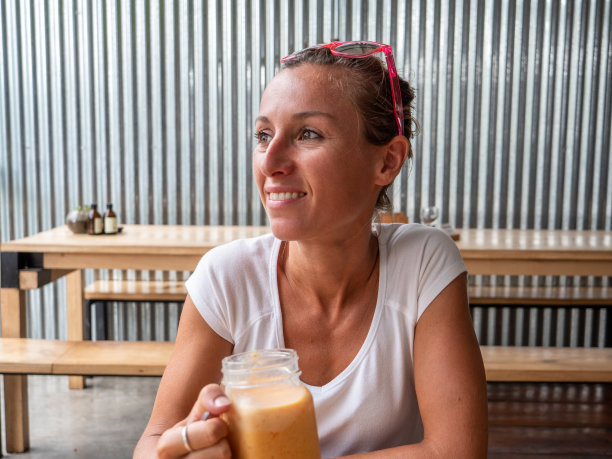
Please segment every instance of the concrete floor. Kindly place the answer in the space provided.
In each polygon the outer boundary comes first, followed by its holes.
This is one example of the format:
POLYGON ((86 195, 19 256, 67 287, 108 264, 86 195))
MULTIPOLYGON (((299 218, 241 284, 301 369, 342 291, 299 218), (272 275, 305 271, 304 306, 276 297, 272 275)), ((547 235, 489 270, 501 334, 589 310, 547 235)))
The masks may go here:
MULTIPOLYGON (((67 377, 59 376, 29 376, 30 438, 30 450, 25 453, 7 455, 4 439, 2 445, 3 454, 14 459, 56 459, 77 458, 114 459, 131 458, 135 446, 149 418, 160 378, 156 377, 88 377, 86 390, 69 390, 67 377)), ((2 418, 2 426, 6 424, 2 418)))
MULTIPOLYGON (((135 446, 149 418, 160 377, 99 377, 87 378, 87 388, 83 390, 69 390, 67 377, 53 376, 29 376, 30 426, 30 449, 27 453, 7 455, 13 459, 62 459, 71 458, 116 459, 131 458, 135 446)), ((490 383, 488 388, 489 396, 489 458, 504 459, 530 457, 558 459, 583 457, 594 458, 610 457, 612 436, 610 424, 612 405, 612 384, 568 384, 490 383), (566 389, 571 396, 558 396, 559 390, 563 394, 566 389), (575 393, 586 395, 580 398, 575 393)), ((2 451, 6 455, 4 441, 2 451)), ((3 418, 0 425, 5 425, 3 418)))

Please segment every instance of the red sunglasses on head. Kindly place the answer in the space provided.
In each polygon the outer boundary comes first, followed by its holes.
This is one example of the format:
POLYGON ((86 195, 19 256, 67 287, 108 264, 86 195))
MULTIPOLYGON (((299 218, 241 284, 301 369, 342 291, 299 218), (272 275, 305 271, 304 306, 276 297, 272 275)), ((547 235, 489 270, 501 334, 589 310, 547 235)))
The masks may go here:
POLYGON ((326 48, 333 54, 340 57, 355 58, 364 58, 380 52, 384 53, 391 83, 391 89, 394 102, 394 113, 398 128, 399 135, 403 135, 404 129, 404 122, 403 105, 398 76, 392 52, 391 46, 379 43, 367 41, 352 41, 348 42, 334 42, 327 44, 321 44, 295 52, 281 59, 281 63, 295 59, 304 52, 311 49, 326 48))

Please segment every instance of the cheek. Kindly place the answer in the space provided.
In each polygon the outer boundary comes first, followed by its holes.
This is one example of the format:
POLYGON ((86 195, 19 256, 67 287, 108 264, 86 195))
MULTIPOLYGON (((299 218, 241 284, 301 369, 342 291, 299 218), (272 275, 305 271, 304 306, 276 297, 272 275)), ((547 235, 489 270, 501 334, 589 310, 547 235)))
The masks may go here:
POLYGON ((261 165, 260 163, 262 156, 254 152, 252 162, 252 173, 261 196, 261 193, 265 178, 263 173, 261 171, 261 165))

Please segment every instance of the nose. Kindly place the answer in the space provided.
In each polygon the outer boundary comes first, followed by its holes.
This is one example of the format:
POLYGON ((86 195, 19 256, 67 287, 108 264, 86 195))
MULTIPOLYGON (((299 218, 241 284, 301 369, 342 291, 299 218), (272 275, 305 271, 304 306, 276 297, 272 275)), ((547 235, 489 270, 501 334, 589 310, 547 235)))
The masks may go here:
POLYGON ((259 159, 259 167, 262 173, 269 177, 276 175, 286 175, 292 172, 294 165, 291 155, 291 150, 292 146, 290 141, 286 140, 283 136, 278 133, 272 139, 268 145, 266 150, 259 159))

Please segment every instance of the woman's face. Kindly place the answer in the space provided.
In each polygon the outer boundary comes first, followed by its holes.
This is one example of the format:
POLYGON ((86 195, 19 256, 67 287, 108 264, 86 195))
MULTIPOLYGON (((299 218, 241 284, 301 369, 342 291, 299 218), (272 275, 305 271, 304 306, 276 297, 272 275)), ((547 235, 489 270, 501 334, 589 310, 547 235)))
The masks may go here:
POLYGON ((336 82, 343 76, 342 69, 307 64, 284 70, 275 77, 264 92, 255 128, 257 143, 253 156, 253 169, 260 196, 268 214, 273 232, 281 240, 344 240, 367 225, 368 231, 373 209, 380 189, 375 172, 381 167, 382 148, 370 144, 364 139, 357 110, 336 82))

